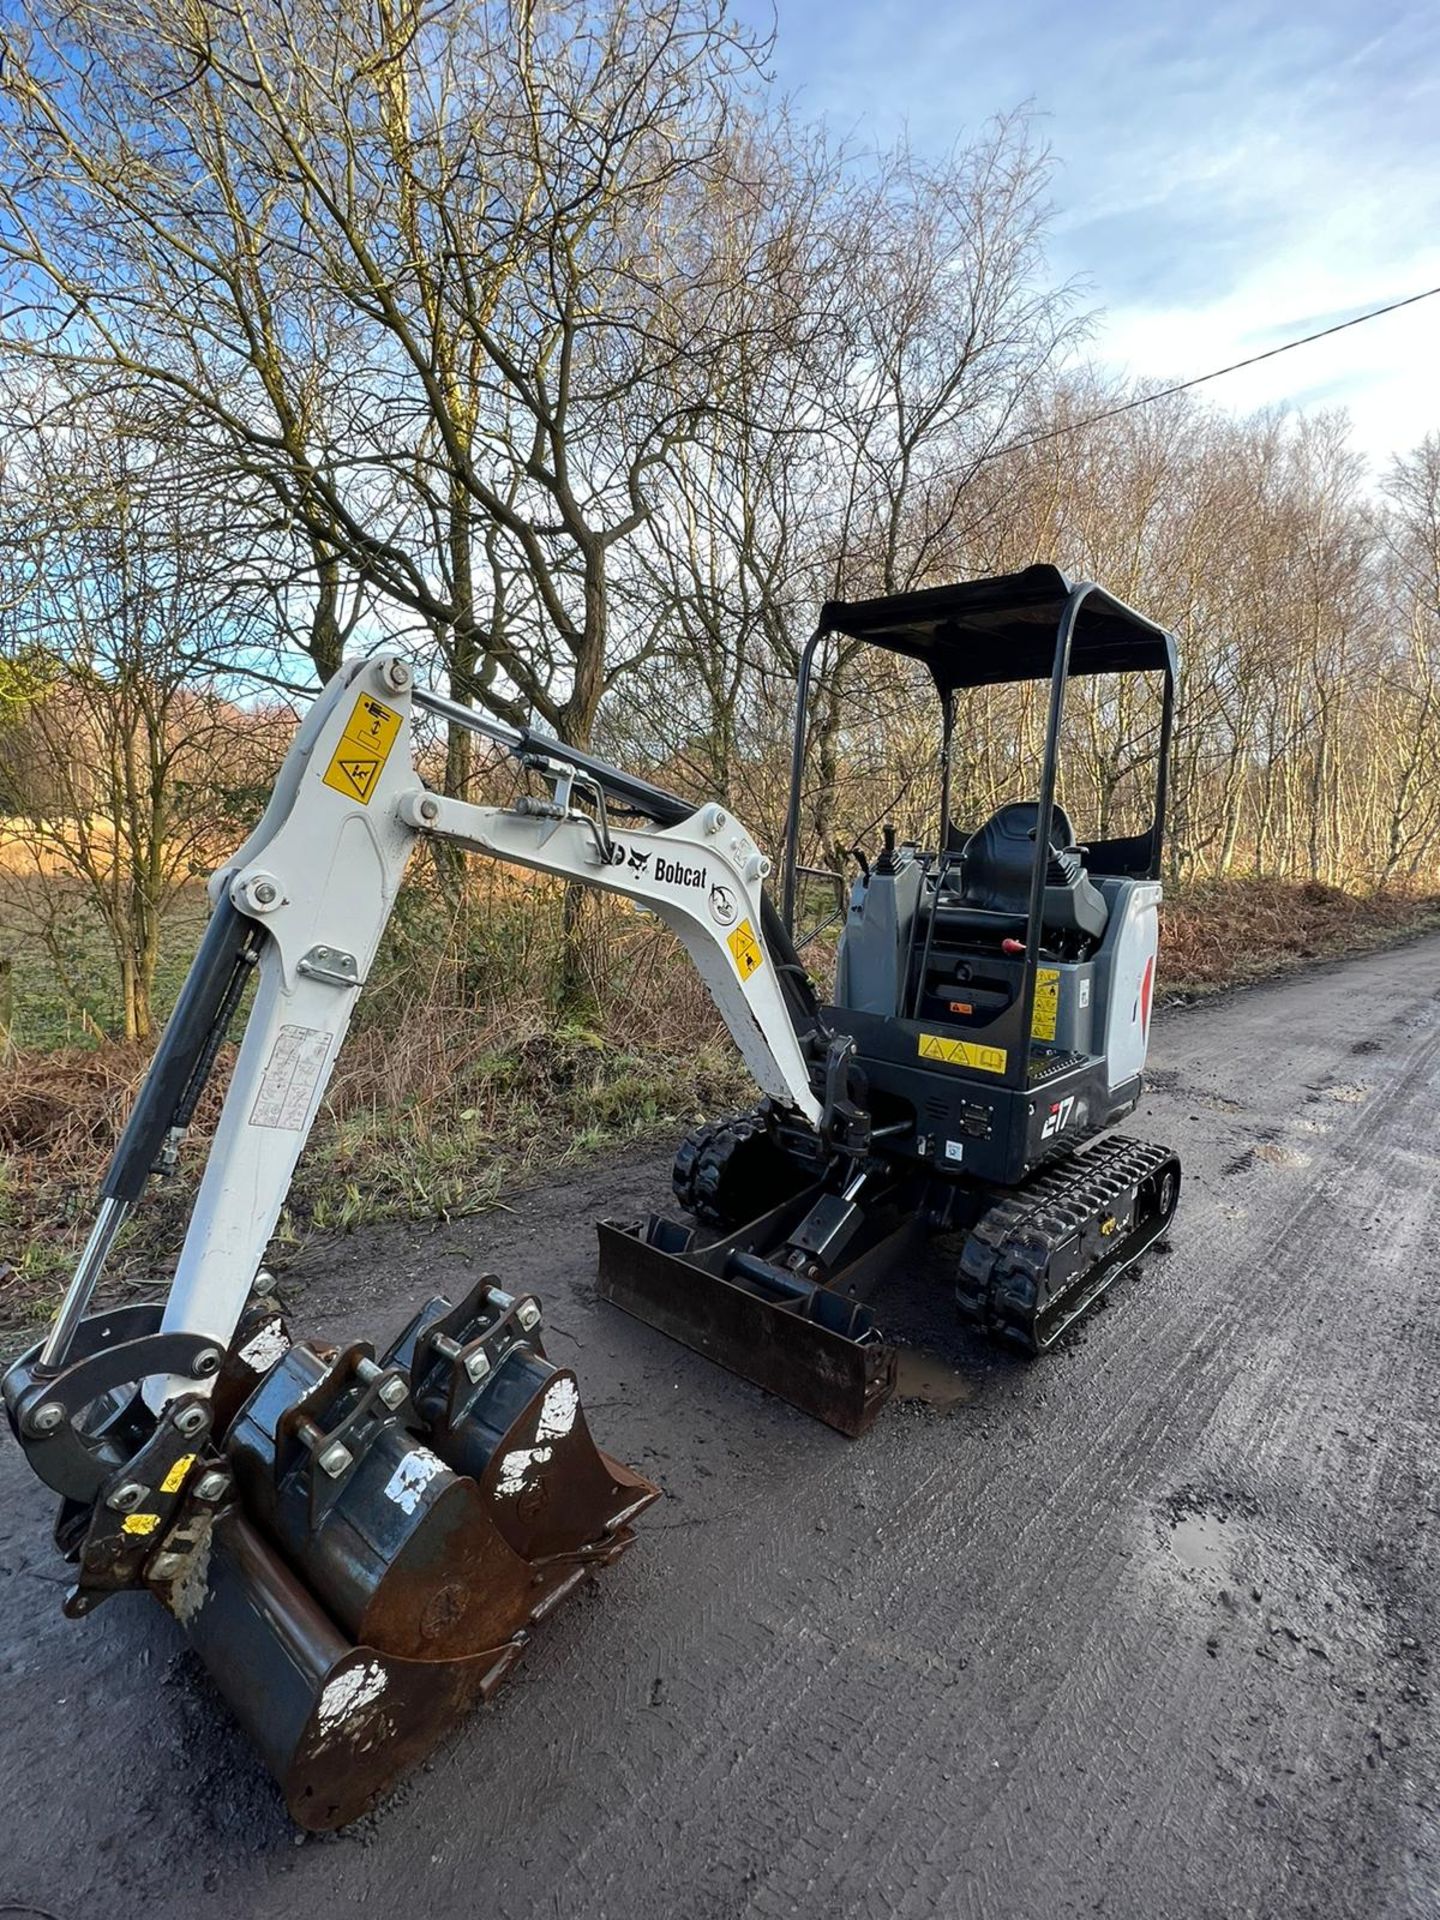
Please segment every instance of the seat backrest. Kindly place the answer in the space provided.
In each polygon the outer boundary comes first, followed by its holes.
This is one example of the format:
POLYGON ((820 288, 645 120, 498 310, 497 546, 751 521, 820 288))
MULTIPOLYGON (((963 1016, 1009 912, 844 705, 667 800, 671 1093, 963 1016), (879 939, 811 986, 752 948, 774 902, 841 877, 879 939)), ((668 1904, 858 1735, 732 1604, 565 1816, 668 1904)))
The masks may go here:
MULTIPOLYGON (((960 881, 964 903, 991 911, 1025 913, 1028 907, 1039 807, 1038 801, 1013 802, 999 808, 969 839, 960 858, 960 881)), ((1062 850, 1074 846, 1074 830, 1068 816, 1058 804, 1052 808, 1051 844, 1062 850)))

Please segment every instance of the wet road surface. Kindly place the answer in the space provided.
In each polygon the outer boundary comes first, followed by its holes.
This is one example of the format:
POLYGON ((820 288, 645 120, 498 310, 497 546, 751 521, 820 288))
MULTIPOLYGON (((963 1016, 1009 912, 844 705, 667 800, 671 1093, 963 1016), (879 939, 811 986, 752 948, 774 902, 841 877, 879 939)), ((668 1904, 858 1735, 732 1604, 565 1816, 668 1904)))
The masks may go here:
POLYGON ((846 1442, 593 1300, 594 1219, 666 1204, 668 1156, 609 1162, 484 1219, 310 1249, 287 1277, 297 1332, 383 1341, 427 1294, 488 1269, 544 1297, 552 1356, 576 1363, 596 1437, 666 1489, 629 1558, 539 1630, 518 1675, 384 1809, 344 1835, 297 1844, 275 1792, 172 1624, 151 1602, 125 1596, 73 1626, 57 1612, 65 1577, 48 1544, 48 1501, 5 1436, 0 1469, 0 1911, 158 1920, 207 1914, 310 1920, 349 1914, 699 1920, 778 1916, 1181 1917, 1440 1915, 1440 1746, 1432 1697, 1440 1607, 1437 1457, 1440 939, 1160 1017, 1150 1094, 1126 1130, 1178 1148, 1187 1178, 1173 1238, 1061 1352, 1028 1366, 950 1333, 950 1409, 893 1405, 865 1441, 846 1442))

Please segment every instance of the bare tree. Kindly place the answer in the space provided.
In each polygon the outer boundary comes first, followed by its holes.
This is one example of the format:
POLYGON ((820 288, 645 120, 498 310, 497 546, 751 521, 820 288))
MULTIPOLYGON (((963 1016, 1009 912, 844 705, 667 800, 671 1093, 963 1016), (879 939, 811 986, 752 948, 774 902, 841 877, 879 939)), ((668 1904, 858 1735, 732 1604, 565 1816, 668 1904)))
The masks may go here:
POLYGON ((207 669, 213 660, 269 638, 233 591, 224 525, 198 510, 158 451, 120 414, 95 412, 57 432, 32 419, 0 499, 0 551, 8 592, 0 649, 8 677, 24 682, 28 697, 0 740, 9 845, 0 881, 10 924, 27 924, 44 945, 66 1000, 90 1023, 98 981, 73 952, 69 934, 78 901, 99 919, 114 957, 125 1037, 147 1038, 154 1025, 152 997, 164 916, 179 892, 212 864, 235 822, 231 800, 251 801, 273 768, 280 733, 262 712, 238 710, 207 669))
MULTIPOLYGON (((304 0, 283 10, 251 0, 220 10, 169 1, 36 6, 0 47, 3 239, 11 264, 8 328, 28 351, 130 380, 186 421, 197 461, 229 474, 274 536, 297 542, 315 594, 310 650, 322 674, 337 660, 336 601, 352 571, 443 652, 456 694, 511 718, 535 714, 573 740, 586 740, 606 686, 645 652, 613 617, 613 555, 647 525, 654 477, 708 403, 712 283, 736 263, 706 257, 690 215, 726 182, 739 91, 760 50, 714 0, 566 0, 514 9, 485 0, 304 0)), ((455 745, 450 780, 463 785, 466 749, 455 745)))

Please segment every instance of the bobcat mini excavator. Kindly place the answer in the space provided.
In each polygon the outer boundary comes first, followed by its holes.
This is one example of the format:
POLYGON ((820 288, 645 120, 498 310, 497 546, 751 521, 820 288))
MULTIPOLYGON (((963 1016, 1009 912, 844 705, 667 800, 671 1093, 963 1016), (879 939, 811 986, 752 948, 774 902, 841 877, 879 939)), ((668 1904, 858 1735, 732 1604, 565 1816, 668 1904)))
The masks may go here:
POLYGON ((574 1375, 543 1356, 540 1303, 485 1278, 460 1300, 431 1299, 380 1355, 364 1341, 339 1349, 292 1338, 261 1264, 411 854, 422 837, 630 897, 672 928, 691 955, 765 1099, 755 1112, 687 1140, 676 1162, 678 1196, 721 1235, 707 1246, 672 1221, 602 1226, 601 1294, 850 1433, 862 1431, 895 1387, 895 1352, 860 1295, 931 1231, 961 1233, 960 1309, 1029 1351, 1042 1349, 1165 1229, 1179 1190, 1173 1155, 1117 1138, 1073 1151, 1136 1105, 1146 1050, 1175 651, 1170 636, 1097 588, 1038 566, 1015 576, 826 610, 803 659, 781 920, 764 889, 771 863, 724 805, 690 803, 547 737, 488 719, 420 688, 393 652, 347 662, 306 714, 257 829, 211 882, 212 918, 106 1175, 97 1217, 53 1327, 3 1378, 8 1421, 33 1470, 59 1498, 56 1544, 77 1570, 64 1610, 79 1617, 119 1590, 149 1590, 180 1623, 279 1781, 292 1817, 309 1829, 344 1825, 379 1797, 514 1666, 532 1629, 588 1574, 620 1557, 657 1490, 590 1439, 574 1375), (852 892, 833 1006, 820 1004, 791 942, 806 696, 820 640, 834 630, 922 660, 939 690, 948 770, 957 688, 1048 678, 1049 716, 1038 802, 1004 809, 967 836, 951 826, 947 772, 938 852, 888 844, 852 892), (1154 814, 1148 833, 1080 849, 1054 797, 1061 708, 1071 674, 1158 673, 1164 702, 1154 814), (152 1173, 168 1170, 250 982, 253 998, 168 1295, 159 1305, 93 1306, 105 1263, 152 1173), (473 805, 424 788, 410 746, 416 706, 506 747, 534 788, 505 807, 473 805))

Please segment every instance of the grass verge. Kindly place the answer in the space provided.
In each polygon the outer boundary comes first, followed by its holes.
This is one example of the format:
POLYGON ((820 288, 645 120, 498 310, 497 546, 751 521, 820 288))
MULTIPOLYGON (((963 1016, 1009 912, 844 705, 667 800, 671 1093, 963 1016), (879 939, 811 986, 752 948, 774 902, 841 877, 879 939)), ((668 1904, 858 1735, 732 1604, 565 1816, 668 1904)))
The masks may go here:
MULTIPOLYGON (((606 1149, 637 1140, 672 1140, 706 1114, 743 1105, 750 1096, 740 1063, 719 1037, 683 1054, 635 1051, 607 1043, 588 1029, 528 1032, 471 1060, 451 1097, 391 1103, 359 1092, 368 1035, 356 1036, 361 1061, 333 1091, 311 1136, 272 1244, 272 1263, 282 1269, 309 1243, 386 1220, 442 1220, 485 1212, 506 1194, 606 1149)), ((21 1058, 0 1084, 0 1351, 11 1354, 55 1310, 93 1214, 101 1171, 145 1067, 142 1050, 119 1047, 60 1051, 21 1058)), ((219 1103, 217 1092, 200 1112, 175 1174, 156 1180, 122 1235, 106 1276, 109 1298, 142 1298, 169 1280, 219 1103)), ((226 1060, 214 1078, 223 1085, 226 1060)))
POLYGON ((1160 984, 1162 1001, 1188 1001, 1234 987, 1272 978, 1316 962, 1374 950, 1440 927, 1440 900, 1401 893, 1351 892, 1317 883, 1288 883, 1257 879, 1234 879, 1169 889, 1162 913, 1160 984))
MULTIPOLYGON (((557 1022, 537 1000, 520 1002, 488 1017, 413 988, 414 965, 397 968, 348 1042, 282 1215, 275 1250, 282 1266, 310 1241, 390 1220, 439 1220, 486 1211, 507 1193, 622 1142, 674 1140, 698 1118, 748 1105, 754 1091, 683 955, 646 933, 628 947, 606 948, 607 970, 628 982, 601 1022, 557 1022)), ((0 1068, 0 1346, 11 1352, 54 1309, 91 1218, 102 1171, 145 1070, 147 1049, 116 1044, 22 1051, 0 1068)), ((1232 881, 1169 892, 1162 931, 1161 999, 1181 1002, 1440 927, 1440 902, 1404 896, 1351 894, 1323 886, 1232 881)), ((223 1058, 174 1176, 157 1181, 122 1238, 108 1278, 112 1297, 134 1297, 166 1283, 227 1076, 223 1058)), ((527 977, 507 963, 504 978, 527 977)))

